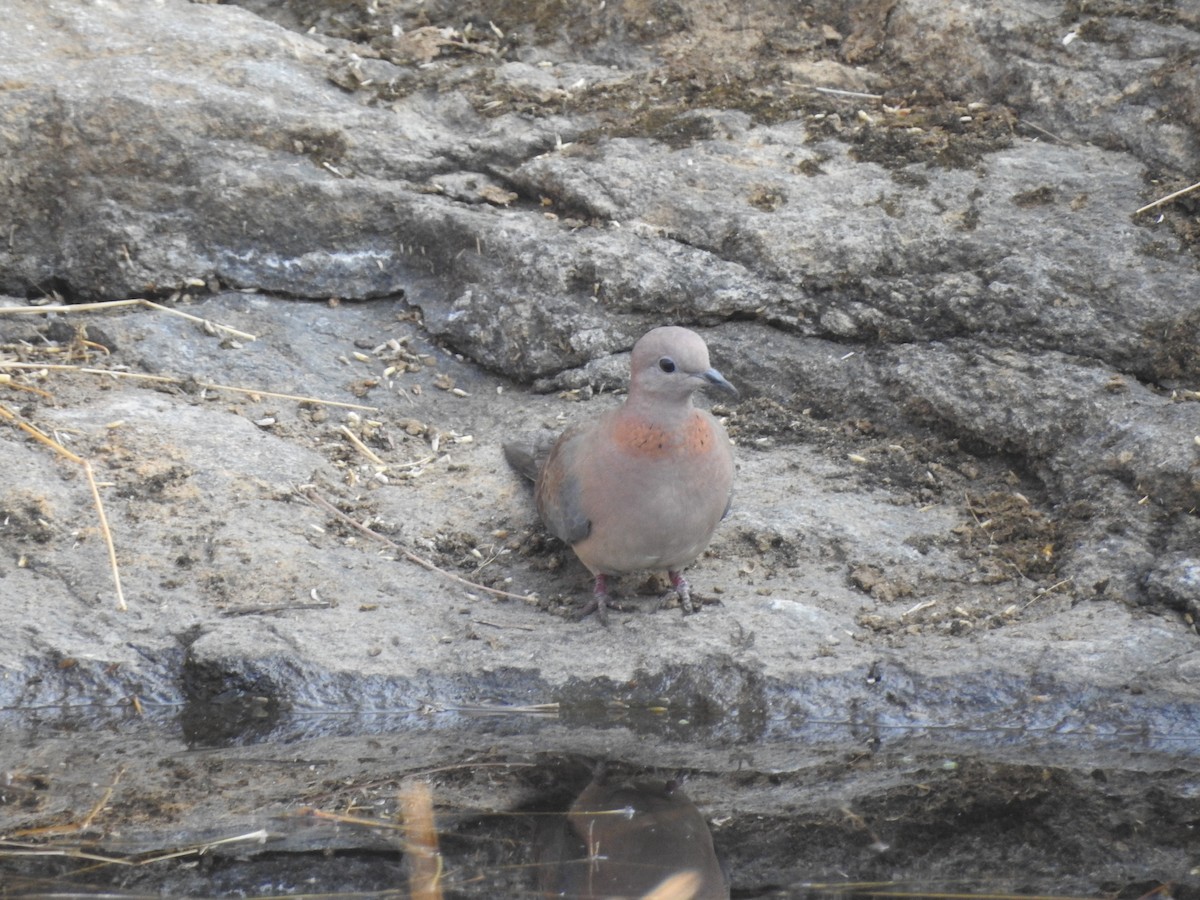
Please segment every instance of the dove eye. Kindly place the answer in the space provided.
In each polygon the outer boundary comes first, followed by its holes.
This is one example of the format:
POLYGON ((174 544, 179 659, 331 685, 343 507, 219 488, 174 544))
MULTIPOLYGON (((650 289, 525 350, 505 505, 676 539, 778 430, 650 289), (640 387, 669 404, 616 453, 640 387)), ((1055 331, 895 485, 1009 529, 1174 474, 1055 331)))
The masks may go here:
POLYGON ((662 357, 658 363, 659 368, 666 373, 673 373, 676 369, 676 365, 670 357, 662 357))

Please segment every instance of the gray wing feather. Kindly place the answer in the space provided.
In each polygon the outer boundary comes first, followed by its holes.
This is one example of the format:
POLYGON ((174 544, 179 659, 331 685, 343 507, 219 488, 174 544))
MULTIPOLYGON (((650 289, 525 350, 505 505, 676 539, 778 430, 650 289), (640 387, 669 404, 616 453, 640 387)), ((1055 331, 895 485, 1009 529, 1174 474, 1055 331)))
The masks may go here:
POLYGON ((539 473, 535 494, 538 510, 548 530, 557 537, 569 544, 573 545, 587 537, 591 529, 591 522, 583 508, 579 481, 570 470, 569 463, 573 455, 573 445, 580 435, 578 429, 569 429, 555 444, 539 473))

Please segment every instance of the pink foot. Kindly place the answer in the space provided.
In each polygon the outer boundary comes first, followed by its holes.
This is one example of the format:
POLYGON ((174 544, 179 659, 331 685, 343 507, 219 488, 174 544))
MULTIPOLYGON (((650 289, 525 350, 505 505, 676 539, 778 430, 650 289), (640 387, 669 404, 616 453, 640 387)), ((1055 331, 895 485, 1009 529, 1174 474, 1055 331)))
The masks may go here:
POLYGON ((606 627, 609 623, 608 609, 621 610, 621 606, 616 602, 612 600, 608 592, 607 575, 600 574, 595 577, 592 599, 580 610, 578 617, 579 621, 591 614, 595 613, 600 624, 606 627))
POLYGON ((678 597, 684 615, 694 613, 697 608, 690 595, 690 586, 680 571, 669 571, 668 575, 671 583, 671 590, 665 594, 661 605, 665 605, 673 595, 678 597))

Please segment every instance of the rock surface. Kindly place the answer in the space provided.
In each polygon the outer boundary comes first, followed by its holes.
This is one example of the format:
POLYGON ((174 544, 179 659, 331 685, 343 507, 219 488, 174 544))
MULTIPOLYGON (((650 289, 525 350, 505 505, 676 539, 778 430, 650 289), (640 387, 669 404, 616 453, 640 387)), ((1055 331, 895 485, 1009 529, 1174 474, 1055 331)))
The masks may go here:
MULTIPOLYGON (((939 753, 1052 744, 1058 765, 1087 772, 1137 733, 1144 753, 1194 771, 1200 679, 1196 546, 1200 545, 1200 194, 1136 211, 1195 179, 1200 156, 1200 16, 1183 4, 866 2, 590 4, 325 2, 207 4, 168 0, 15 0, 0 36, 0 246, 3 406, 93 462, 113 534, 129 609, 118 613, 92 499, 80 468, 13 428, 0 432, 0 613, 0 717, 13 728, 125 720, 133 706, 192 745, 478 728, 471 711, 557 702, 566 726, 524 734, 518 715, 495 741, 510 757, 545 749, 643 766, 794 777, 793 790, 690 794, 746 816, 716 841, 736 857, 764 840, 745 820, 789 816, 829 759, 816 750, 930 740, 939 753), (623 384, 632 341, 664 321, 695 326, 744 400, 719 409, 738 445, 737 508, 691 573, 695 591, 721 602, 692 617, 632 612, 606 631, 568 619, 587 574, 537 530, 526 489, 502 464, 501 441, 596 413, 623 384), (499 598, 403 560, 306 499, 312 491, 453 575, 534 599, 499 598), (149 309, 26 314, 25 304, 151 297, 243 335, 149 309), (37 368, 57 362, 173 378, 155 383, 37 368)), ((89 805, 63 783, 64 797, 7 817, 31 828, 61 808, 89 805)), ((870 780, 814 803, 832 814, 879 786, 870 780)), ((1096 870, 1054 890, 1093 891, 1121 876, 1096 870)), ((1126 833, 1105 819, 1092 836, 1100 847, 1126 833)), ((429 762, 416 748, 394 765, 429 762)), ((165 813, 144 844, 173 826, 165 813)), ((761 868, 740 885, 771 883, 761 868)))

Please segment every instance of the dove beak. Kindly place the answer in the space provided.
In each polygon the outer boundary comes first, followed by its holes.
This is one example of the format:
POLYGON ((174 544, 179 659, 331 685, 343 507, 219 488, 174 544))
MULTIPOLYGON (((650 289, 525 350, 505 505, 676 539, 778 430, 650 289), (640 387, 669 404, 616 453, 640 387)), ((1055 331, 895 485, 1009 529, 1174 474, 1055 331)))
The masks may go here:
POLYGON ((718 390, 729 394, 735 399, 739 397, 739 393, 737 389, 720 374, 715 368, 711 368, 699 374, 699 377, 703 379, 705 383, 704 387, 718 390))

